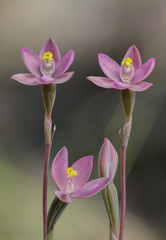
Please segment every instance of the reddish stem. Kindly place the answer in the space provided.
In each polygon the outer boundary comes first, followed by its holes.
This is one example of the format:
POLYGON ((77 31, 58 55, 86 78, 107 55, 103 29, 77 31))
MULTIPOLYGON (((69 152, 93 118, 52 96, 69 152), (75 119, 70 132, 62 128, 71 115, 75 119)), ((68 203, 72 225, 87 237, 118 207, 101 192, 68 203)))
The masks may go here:
POLYGON ((43 226, 44 236, 44 240, 46 240, 47 236, 47 190, 48 174, 49 162, 51 147, 52 143, 48 143, 50 144, 45 144, 45 156, 44 165, 43 182, 43 226))
POLYGON ((125 220, 126 204, 126 173, 125 175, 126 169, 125 171, 126 167, 126 153, 127 147, 125 145, 121 144, 121 212, 120 227, 119 240, 123 240, 124 224, 125 220))

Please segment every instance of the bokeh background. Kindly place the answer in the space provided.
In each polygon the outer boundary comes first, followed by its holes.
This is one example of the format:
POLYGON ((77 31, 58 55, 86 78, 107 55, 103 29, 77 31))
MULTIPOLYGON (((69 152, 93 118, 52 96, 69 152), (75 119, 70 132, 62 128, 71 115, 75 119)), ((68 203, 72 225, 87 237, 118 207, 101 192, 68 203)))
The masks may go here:
MULTIPOLYGON (((118 90, 104 89, 97 87, 87 80, 85 76, 94 75, 103 75, 97 60, 97 53, 104 53, 120 63, 127 49, 134 44, 138 47, 144 62, 152 57, 156 57, 156 66, 148 81, 153 83, 154 87, 145 92, 137 93, 134 113, 133 126, 127 154, 127 214, 125 230, 125 239, 131 239, 161 240, 165 239, 166 207, 166 173, 165 138, 166 126, 166 76, 165 72, 166 34, 166 0, 141 0, 137 1, 129 0, 56 0, 11 0, 0 0, 0 144, 0 239, 11 240, 16 240, 42 239, 42 179, 44 151, 43 122, 44 109, 41 96, 40 86, 30 87, 22 85, 11 79, 11 75, 28 71, 22 61, 20 51, 21 47, 27 47, 38 53, 46 40, 51 37, 56 41, 63 56, 70 49, 75 49, 75 60, 70 69, 76 71, 73 79, 66 83, 57 86, 57 94, 53 114, 53 121, 57 126, 51 156, 51 162, 58 151, 65 145, 69 151, 69 159, 71 163, 81 157, 90 154, 94 154, 94 166, 92 178, 97 178, 97 164, 99 151, 105 137, 109 138, 120 154, 119 137, 118 133, 124 122, 124 117, 118 90)), ((68 206, 56 226, 56 239, 90 240, 108 239, 109 232, 106 212, 100 195, 87 199, 74 199, 73 203, 68 206)), ((49 205, 54 195, 54 186, 50 176, 49 181, 49 205)), ((119 169, 115 181, 119 191, 119 169)))

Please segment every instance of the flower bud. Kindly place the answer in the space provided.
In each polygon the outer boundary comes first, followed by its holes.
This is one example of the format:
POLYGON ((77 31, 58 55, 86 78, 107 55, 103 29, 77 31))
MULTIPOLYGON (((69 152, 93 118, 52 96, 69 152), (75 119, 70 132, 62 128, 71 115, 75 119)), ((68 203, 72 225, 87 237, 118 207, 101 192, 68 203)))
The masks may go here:
POLYGON ((117 190, 113 182, 113 180, 115 176, 118 164, 118 157, 117 153, 115 149, 111 143, 107 138, 105 138, 99 154, 99 173, 100 177, 109 177, 112 179, 111 180, 107 186, 103 189, 102 194, 105 205, 107 212, 109 220, 110 230, 110 240, 116 240, 118 235, 119 213, 118 197, 117 190))
POLYGON ((118 163, 118 156, 116 151, 114 147, 111 143, 106 137, 104 140, 104 142, 101 148, 99 156, 99 176, 102 177, 110 177, 112 181, 113 180, 117 169, 118 163))

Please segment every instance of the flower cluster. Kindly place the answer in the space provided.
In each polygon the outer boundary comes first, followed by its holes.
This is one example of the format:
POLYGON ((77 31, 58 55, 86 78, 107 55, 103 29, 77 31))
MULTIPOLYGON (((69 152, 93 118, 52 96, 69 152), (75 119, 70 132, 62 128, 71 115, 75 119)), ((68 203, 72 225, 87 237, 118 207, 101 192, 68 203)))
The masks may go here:
POLYGON ((102 194, 108 215, 110 228, 110 239, 117 240, 123 240, 123 235, 125 215, 126 205, 126 186, 125 171, 126 151, 132 123, 132 115, 135 99, 135 92, 144 91, 151 87, 153 84, 148 82, 142 81, 150 75, 155 65, 155 59, 151 58, 146 63, 142 64, 140 53, 135 46, 131 46, 126 53, 120 65, 105 54, 99 54, 98 57, 99 64, 106 77, 92 76, 86 78, 102 88, 113 88, 121 90, 121 96, 125 112, 126 121, 123 130, 123 136, 121 141, 121 215, 119 237, 118 239, 119 219, 119 207, 117 190, 113 182, 118 166, 118 155, 114 147, 109 140, 105 137, 99 156, 98 168, 100 177, 94 180, 88 181, 91 174, 93 163, 93 156, 86 156, 79 159, 70 167, 68 165, 68 152, 66 147, 62 148, 55 157, 52 166, 52 177, 57 189, 55 192, 56 196, 53 200, 48 213, 47 210, 47 186, 49 161, 54 131, 52 134, 52 121, 51 116, 55 98, 56 90, 56 85, 70 80, 75 72, 67 72, 74 59, 74 50, 68 51, 65 56, 61 57, 58 47, 52 39, 48 39, 44 44, 38 57, 32 50, 25 48, 21 50, 22 58, 26 66, 30 73, 23 73, 12 75, 13 79, 25 85, 42 85, 42 94, 46 112, 44 124, 45 134, 45 158, 43 182, 43 218, 44 240, 51 239, 54 226, 56 222, 68 203, 72 202, 72 198, 87 198, 96 194, 102 190, 102 194))

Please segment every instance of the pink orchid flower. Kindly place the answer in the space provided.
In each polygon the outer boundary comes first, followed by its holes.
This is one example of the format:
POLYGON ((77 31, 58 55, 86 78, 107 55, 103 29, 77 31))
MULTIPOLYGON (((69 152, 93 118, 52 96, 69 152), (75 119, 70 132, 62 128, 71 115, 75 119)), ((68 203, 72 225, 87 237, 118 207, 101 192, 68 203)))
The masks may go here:
POLYGON ((68 51, 66 55, 61 58, 61 56, 58 47, 55 42, 51 39, 48 39, 44 44, 40 52, 39 56, 37 55, 31 50, 27 48, 22 48, 21 52, 23 61, 27 68, 31 73, 23 73, 13 75, 11 78, 23 84, 27 85, 31 85, 50 84, 50 83, 54 84, 58 84, 63 83, 69 80, 70 80, 74 73, 75 72, 66 72, 71 65, 74 59, 74 51, 72 50, 68 51))
POLYGON ((101 87, 106 88, 113 88, 121 90, 125 89, 129 89, 133 91, 144 91, 151 87, 154 84, 146 82, 142 82, 143 80, 149 76, 153 69, 155 65, 155 59, 153 58, 149 59, 147 62, 142 65, 140 54, 138 50, 135 46, 131 46, 128 50, 123 59, 121 63, 121 66, 116 62, 115 61, 104 54, 98 54, 98 59, 100 67, 107 77, 104 77, 90 76, 86 78, 91 81, 95 84, 101 87))
POLYGON ((55 184, 58 190, 54 192, 56 193, 56 195, 61 201, 69 203, 72 202, 71 198, 87 198, 92 196, 96 194, 104 188, 108 183, 111 179, 110 177, 104 177, 100 178, 87 182, 90 176, 92 170, 93 160, 93 156, 89 156, 83 157, 78 160, 70 167, 68 167, 68 152, 66 147, 63 147, 58 153, 55 158, 52 165, 52 176, 55 184))

